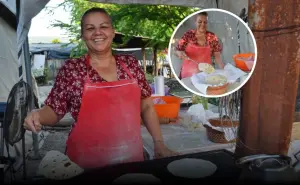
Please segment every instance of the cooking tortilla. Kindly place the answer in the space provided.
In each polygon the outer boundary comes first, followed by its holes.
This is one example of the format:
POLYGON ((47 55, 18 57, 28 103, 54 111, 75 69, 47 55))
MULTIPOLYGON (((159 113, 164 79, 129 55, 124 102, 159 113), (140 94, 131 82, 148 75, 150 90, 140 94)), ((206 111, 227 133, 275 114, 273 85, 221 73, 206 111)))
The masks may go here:
POLYGON ((121 176, 114 180, 113 184, 161 184, 161 180, 151 174, 137 173, 130 173, 121 176))
POLYGON ((214 72, 215 70, 213 66, 207 63, 199 63, 198 66, 199 71, 202 71, 208 74, 210 74, 214 72))
POLYGON ((49 151, 42 160, 40 164, 39 163, 38 174, 40 174, 49 179, 58 180, 63 180, 71 178, 76 176, 82 173, 84 170, 81 168, 76 164, 70 160, 67 156, 62 153, 58 151, 49 151))
POLYGON ((218 75, 212 75, 207 77, 205 81, 206 81, 207 84, 212 85, 218 85, 222 84, 222 85, 226 83, 227 82, 227 78, 225 76, 217 74, 218 75))
POLYGON ((217 169, 217 166, 209 161, 204 160, 200 159, 186 158, 184 159, 182 159, 174 161, 168 164, 167 168, 169 172, 173 174, 175 176, 186 178, 202 178, 210 176, 214 174, 217 169))

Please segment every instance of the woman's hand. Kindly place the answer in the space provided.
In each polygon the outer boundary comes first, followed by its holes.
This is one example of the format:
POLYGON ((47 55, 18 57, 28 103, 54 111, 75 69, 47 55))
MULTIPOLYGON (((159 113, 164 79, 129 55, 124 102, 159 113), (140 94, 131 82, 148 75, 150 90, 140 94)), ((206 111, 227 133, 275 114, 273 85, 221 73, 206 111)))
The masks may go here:
POLYGON ((155 158, 159 158, 170 157, 179 155, 179 153, 177 152, 175 152, 169 149, 164 143, 160 142, 156 143, 154 143, 154 148, 155 158))
POLYGON ((42 127, 42 125, 47 126, 54 126, 59 120, 63 118, 63 115, 59 115, 59 116, 53 111, 51 107, 47 106, 45 106, 40 109, 37 109, 30 112, 25 119, 23 125, 25 129, 33 132, 36 133, 40 131, 42 127))
POLYGON ((40 131, 42 127, 40 123, 40 115, 39 111, 34 110, 28 114, 24 121, 24 125, 23 123, 25 129, 33 132, 36 133, 40 131))
POLYGON ((218 64, 219 69, 224 69, 224 65, 225 66, 223 62, 222 63, 221 54, 220 52, 214 52, 215 59, 217 66, 218 64))

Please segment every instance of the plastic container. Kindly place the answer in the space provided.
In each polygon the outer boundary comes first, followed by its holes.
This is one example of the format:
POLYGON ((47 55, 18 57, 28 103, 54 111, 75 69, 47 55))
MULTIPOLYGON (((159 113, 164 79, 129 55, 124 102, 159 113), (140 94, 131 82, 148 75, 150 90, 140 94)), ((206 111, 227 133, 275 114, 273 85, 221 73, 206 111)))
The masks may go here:
POLYGON ((159 118, 177 118, 179 113, 180 107, 181 102, 183 101, 182 99, 175 96, 154 96, 156 97, 152 97, 152 99, 157 98, 161 98, 167 103, 165 104, 158 104, 154 105, 154 107, 159 118))
POLYGON ((229 84, 227 83, 221 86, 214 87, 210 86, 207 88, 207 95, 221 95, 226 93, 228 89, 229 84))
POLYGON ((236 67, 246 72, 250 72, 251 71, 247 66, 244 61, 245 60, 239 59, 242 58, 246 58, 253 57, 254 59, 255 55, 254 53, 241 53, 239 54, 233 55, 233 59, 235 63, 236 67))

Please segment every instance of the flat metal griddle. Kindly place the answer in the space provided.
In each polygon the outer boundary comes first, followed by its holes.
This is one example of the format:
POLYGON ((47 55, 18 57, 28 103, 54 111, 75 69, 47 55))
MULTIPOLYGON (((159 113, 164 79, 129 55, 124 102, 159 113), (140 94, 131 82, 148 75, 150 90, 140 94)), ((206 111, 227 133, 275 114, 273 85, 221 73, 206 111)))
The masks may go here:
MULTIPOLYGON (((122 175, 129 173, 144 173, 151 174, 155 176, 160 179, 163 184, 168 183, 191 183, 193 184, 218 182, 222 181, 227 183, 231 182, 234 183, 238 180, 240 173, 240 169, 236 167, 234 160, 233 153, 226 150, 217 150, 215 151, 203 152, 178 156, 167 158, 151 160, 142 162, 122 164, 107 167, 99 169, 95 169, 87 171, 80 175, 69 180, 59 181, 59 183, 64 183, 68 182, 72 183, 79 182, 87 183, 86 182, 106 183, 110 184, 117 178, 122 175), (197 179, 189 179, 173 176, 167 169, 167 165, 171 162, 183 158, 194 158, 206 160, 210 161, 215 164, 218 168, 214 175, 205 178, 197 179)), ((58 183, 55 181, 42 179, 44 180, 34 181, 36 182, 29 182, 34 184, 39 183, 48 184, 58 183)))

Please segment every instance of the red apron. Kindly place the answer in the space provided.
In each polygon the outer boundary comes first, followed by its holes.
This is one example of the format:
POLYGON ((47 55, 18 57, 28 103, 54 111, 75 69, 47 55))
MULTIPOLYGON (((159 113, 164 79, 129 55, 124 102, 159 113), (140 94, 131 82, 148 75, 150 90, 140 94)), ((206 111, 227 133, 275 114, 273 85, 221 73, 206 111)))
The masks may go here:
MULTIPOLYGON (((114 164, 132 162, 143 161, 143 144, 141 136, 140 120, 141 92, 136 80, 134 80, 128 68, 120 61, 121 65, 130 77, 130 80, 124 80, 109 82, 92 83, 88 76, 84 86, 80 111, 77 122, 67 141, 67 149, 66 153, 69 158, 81 167, 86 169, 102 167, 114 164)), ((89 64, 89 58, 87 60, 89 64)))
MULTIPOLYGON (((190 58, 199 63, 207 63, 212 64, 211 57, 211 49, 209 45, 203 46, 198 46, 194 44, 188 44, 185 51, 186 55, 190 58)), ((190 60, 184 60, 183 63, 181 71, 181 78, 187 78, 197 73, 199 73, 198 64, 190 60)))

